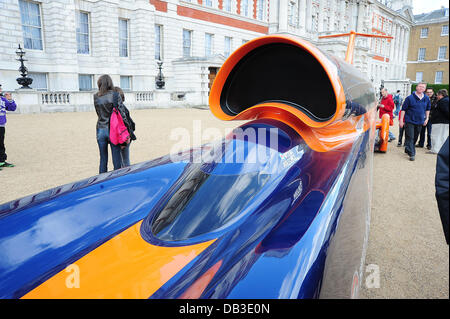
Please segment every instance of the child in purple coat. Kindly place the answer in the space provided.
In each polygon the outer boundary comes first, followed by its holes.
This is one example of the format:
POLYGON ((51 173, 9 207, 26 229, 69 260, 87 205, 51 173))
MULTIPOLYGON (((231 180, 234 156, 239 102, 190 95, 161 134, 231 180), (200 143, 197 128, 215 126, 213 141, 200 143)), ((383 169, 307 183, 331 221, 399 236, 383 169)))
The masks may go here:
POLYGON ((4 140, 5 138, 6 114, 6 111, 15 111, 17 106, 12 98, 10 93, 5 93, 4 96, 0 95, 0 171, 4 167, 13 167, 14 165, 10 163, 6 162, 7 156, 5 150, 4 140))

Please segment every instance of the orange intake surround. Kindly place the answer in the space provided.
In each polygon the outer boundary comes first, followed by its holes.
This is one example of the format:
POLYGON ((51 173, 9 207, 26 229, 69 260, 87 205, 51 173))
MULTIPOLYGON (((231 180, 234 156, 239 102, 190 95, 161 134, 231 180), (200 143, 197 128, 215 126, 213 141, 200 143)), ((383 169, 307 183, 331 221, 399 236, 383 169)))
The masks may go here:
POLYGON ((365 131, 374 124, 374 113, 369 109, 375 106, 373 87, 354 67, 344 62, 337 64, 327 55, 307 41, 286 35, 268 35, 250 41, 238 48, 225 62, 219 71, 212 86, 209 99, 210 109, 217 118, 224 120, 250 120, 266 118, 279 120, 296 130, 314 150, 324 152, 340 146, 353 139, 361 128, 365 131), (355 116, 346 116, 350 94, 346 99, 347 91, 341 80, 344 67, 348 86, 355 87, 361 83, 364 87, 358 90, 363 94, 373 95, 373 101, 369 98, 364 112, 355 116), (355 78, 347 75, 356 74, 355 78))

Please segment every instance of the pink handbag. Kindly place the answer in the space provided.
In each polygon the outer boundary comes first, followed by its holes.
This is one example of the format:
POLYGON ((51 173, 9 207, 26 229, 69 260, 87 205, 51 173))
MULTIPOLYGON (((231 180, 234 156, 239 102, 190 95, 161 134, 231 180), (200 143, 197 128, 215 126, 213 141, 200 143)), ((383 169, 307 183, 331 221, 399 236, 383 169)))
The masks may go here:
POLYGON ((110 130, 109 134, 110 136, 110 140, 112 144, 117 145, 125 143, 129 141, 130 137, 129 133, 124 123, 121 115, 117 109, 118 108, 114 107, 110 119, 110 130))

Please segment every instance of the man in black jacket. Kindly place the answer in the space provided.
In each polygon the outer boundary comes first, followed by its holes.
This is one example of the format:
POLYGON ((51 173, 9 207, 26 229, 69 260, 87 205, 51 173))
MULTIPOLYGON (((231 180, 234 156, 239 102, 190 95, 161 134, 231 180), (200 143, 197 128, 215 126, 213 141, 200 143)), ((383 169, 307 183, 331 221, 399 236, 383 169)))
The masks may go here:
POLYGON ((437 96, 438 101, 436 107, 433 112, 433 116, 431 120, 432 121, 431 142, 432 143, 431 152, 437 154, 440 150, 447 137, 449 136, 449 99, 447 90, 442 89, 438 91, 437 96))
POLYGON ((449 138, 447 137, 446 141, 443 145, 438 154, 437 159, 436 169, 435 184, 436 192, 435 194, 438 206, 440 216, 444 232, 445 238, 448 245, 449 243, 449 138))
POLYGON ((425 143, 425 134, 427 142, 426 146, 429 151, 431 148, 431 140, 432 120, 433 114, 436 107, 437 102, 437 98, 432 87, 430 87, 426 89, 426 95, 430 98, 431 106, 429 117, 430 119, 427 124, 427 125, 422 127, 421 131, 419 136, 420 136, 418 143, 416 146, 417 147, 423 148, 425 143))

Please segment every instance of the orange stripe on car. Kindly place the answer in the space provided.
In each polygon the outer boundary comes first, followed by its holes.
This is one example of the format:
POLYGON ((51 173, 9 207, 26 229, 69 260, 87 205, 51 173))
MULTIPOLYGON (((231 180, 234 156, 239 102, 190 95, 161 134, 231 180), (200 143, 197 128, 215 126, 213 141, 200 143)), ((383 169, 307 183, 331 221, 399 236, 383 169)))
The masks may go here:
POLYGON ((68 299, 75 298, 86 298, 90 299, 99 298, 148 298, 171 278, 203 251, 214 242, 214 240, 194 245, 178 247, 165 247, 152 245, 142 239, 140 232, 141 221, 140 221, 78 260, 69 267, 55 275, 27 294, 23 298, 29 299, 37 298, 41 299, 54 298, 68 299), (70 269, 76 269, 79 273, 66 272, 70 269), (73 276, 78 276, 74 281, 73 276), (78 285, 72 283, 78 281, 78 285))

